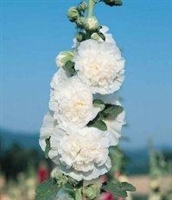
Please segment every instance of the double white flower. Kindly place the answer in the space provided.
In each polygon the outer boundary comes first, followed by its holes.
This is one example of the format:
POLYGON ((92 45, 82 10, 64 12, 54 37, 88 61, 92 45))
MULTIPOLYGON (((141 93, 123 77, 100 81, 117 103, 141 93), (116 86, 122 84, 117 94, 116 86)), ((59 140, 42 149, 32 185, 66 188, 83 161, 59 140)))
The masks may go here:
POLYGON ((118 47, 114 44, 113 43, 101 42, 90 39, 85 41, 81 43, 77 50, 77 52, 75 56, 74 55, 75 67, 78 75, 82 81, 90 87, 93 93, 107 94, 112 93, 118 90, 119 90, 120 87, 124 79, 124 65, 125 61, 124 60, 121 56, 121 54, 118 47))
POLYGON ((88 122, 95 118, 99 111, 101 111, 97 108, 93 108, 93 96, 89 87, 82 83, 80 79, 76 76, 70 78, 62 77, 64 76, 61 71, 60 69, 54 77, 51 84, 52 88, 49 105, 51 110, 54 112, 54 118, 57 120, 60 127, 66 130, 71 127, 81 128, 88 124, 88 122))
POLYGON ((56 129, 52 135, 50 140, 51 148, 50 153, 49 151, 49 156, 56 164, 60 163, 61 171, 65 174, 70 176, 79 181, 83 179, 88 180, 94 179, 105 173, 109 170, 111 166, 111 162, 108 153, 109 153, 108 148, 113 144, 112 139, 110 133, 101 131, 95 128, 85 127, 81 129, 69 129, 67 133, 61 129, 56 129))

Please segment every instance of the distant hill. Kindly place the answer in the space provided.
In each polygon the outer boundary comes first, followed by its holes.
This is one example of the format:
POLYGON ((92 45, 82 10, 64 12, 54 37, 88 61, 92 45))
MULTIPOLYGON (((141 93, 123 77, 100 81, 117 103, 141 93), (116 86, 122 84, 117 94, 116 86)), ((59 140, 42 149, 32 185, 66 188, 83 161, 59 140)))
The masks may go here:
POLYGON ((39 149, 38 138, 39 140, 39 134, 37 133, 24 133, 13 131, 8 130, 1 128, 0 129, 0 140, 1 146, 3 149, 7 149, 12 143, 20 144, 19 145, 25 148, 30 148, 39 149))

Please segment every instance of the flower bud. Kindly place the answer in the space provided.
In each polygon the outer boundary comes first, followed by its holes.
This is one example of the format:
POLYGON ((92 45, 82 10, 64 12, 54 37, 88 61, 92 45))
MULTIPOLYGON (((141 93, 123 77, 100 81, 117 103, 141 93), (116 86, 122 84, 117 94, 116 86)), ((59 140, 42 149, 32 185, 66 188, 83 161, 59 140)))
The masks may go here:
POLYGON ((64 67, 65 65, 68 61, 72 61, 74 56, 74 55, 73 51, 63 51, 61 52, 60 52, 58 56, 56 58, 56 63, 58 67, 64 67))
POLYGON ((101 39, 101 38, 98 33, 94 33, 91 35, 91 39, 93 39, 97 41, 100 41, 101 39))
POLYGON ((104 42, 106 38, 105 37, 103 33, 99 32, 97 33, 93 33, 91 36, 91 38, 97 41, 101 41, 104 40, 104 42))
POLYGON ((76 39, 78 42, 82 42, 83 41, 85 37, 85 33, 81 32, 78 32, 76 36, 76 39))
POLYGON ((85 29, 88 31, 96 31, 99 27, 99 23, 96 17, 90 17, 86 19, 85 25, 85 29))
POLYGON ((99 195, 100 191, 98 187, 96 186, 98 185, 93 185, 89 186, 88 185, 85 189, 84 187, 84 191, 83 191, 85 196, 91 200, 94 199, 99 195))
POLYGON ((85 24, 85 18, 84 17, 80 17, 75 21, 76 25, 80 28, 83 28, 85 24))
POLYGON ((122 1, 120 0, 103 0, 105 3, 106 4, 110 6, 121 6, 122 5, 122 1))
POLYGON ((63 174, 57 166, 54 170, 53 168, 53 171, 51 173, 51 177, 56 179, 57 180, 57 184, 59 185, 63 185, 67 183, 68 179, 64 174, 63 176, 63 174))
POLYGON ((77 9, 80 11, 84 11, 88 9, 88 4, 86 2, 82 2, 78 5, 77 9))
POLYGON ((70 10, 67 11, 67 16, 71 22, 72 22, 76 21, 79 16, 79 13, 76 7, 72 7, 68 9, 70 10))

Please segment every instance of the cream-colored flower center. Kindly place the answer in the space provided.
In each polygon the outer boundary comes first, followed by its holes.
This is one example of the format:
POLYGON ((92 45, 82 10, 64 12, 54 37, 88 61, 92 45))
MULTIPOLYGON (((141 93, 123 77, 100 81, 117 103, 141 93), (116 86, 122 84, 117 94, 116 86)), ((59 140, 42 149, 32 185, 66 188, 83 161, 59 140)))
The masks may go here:
POLYGON ((95 62, 91 62, 88 68, 87 69, 87 76, 89 80, 92 84, 96 86, 96 85, 99 86, 105 86, 111 84, 113 82, 116 75, 114 68, 114 65, 108 64, 107 65, 109 66, 106 66, 107 67, 108 71, 106 71, 105 67, 103 64, 95 62), (90 72, 91 70, 91 74, 90 72))
POLYGON ((71 154, 73 158, 73 164, 72 164, 76 171, 77 170, 81 170, 81 167, 88 165, 95 162, 96 156, 95 158, 96 151, 98 155, 98 151, 96 145, 97 144, 90 144, 90 143, 88 140, 87 142, 83 144, 83 141, 77 140, 76 141, 72 143, 70 149, 72 150, 71 154))
POLYGON ((95 62, 93 62, 93 64, 92 62, 90 66, 92 66, 89 68, 96 70, 97 72, 100 68, 99 64, 95 62))
POLYGON ((78 121, 78 119, 82 119, 86 117, 86 116, 90 110, 88 103, 83 100, 79 100, 81 99, 74 101, 73 103, 69 103, 69 104, 62 108, 62 113, 63 111, 66 117, 69 121, 73 121, 74 122, 75 120, 78 121))

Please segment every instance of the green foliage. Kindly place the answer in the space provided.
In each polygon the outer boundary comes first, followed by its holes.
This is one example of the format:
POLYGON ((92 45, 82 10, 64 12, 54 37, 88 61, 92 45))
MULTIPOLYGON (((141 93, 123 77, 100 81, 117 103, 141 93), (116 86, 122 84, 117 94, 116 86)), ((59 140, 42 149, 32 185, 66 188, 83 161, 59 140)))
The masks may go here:
POLYGON ((123 110, 123 108, 122 107, 118 105, 106 104, 105 108, 104 109, 100 114, 101 119, 113 118, 114 120, 123 110))
POLYGON ((50 179, 44 182, 40 185, 38 187, 36 190, 36 195, 35 200, 55 200, 56 198, 57 192, 59 191, 60 187, 58 185, 56 180, 54 179, 50 179))
POLYGON ((95 107, 99 107, 101 111, 104 110, 105 106, 105 104, 102 100, 96 99, 93 101, 93 106, 95 107))
POLYGON ((125 170, 125 168, 127 163, 127 157, 124 152, 123 152, 119 146, 111 146, 109 149, 109 156, 111 159, 112 166, 111 170, 107 173, 107 175, 111 180, 111 178, 113 179, 115 172, 121 173, 125 173, 126 168, 125 170))
POLYGON ((73 76, 75 74, 75 70, 74 67, 75 63, 69 60, 69 61, 66 62, 64 67, 62 68, 68 73, 69 73, 70 76, 73 76))
POLYGON ((136 191, 136 188, 130 184, 126 182, 119 182, 114 180, 109 182, 108 181, 107 185, 102 186, 102 189, 106 191, 106 192, 110 192, 111 193, 115 196, 124 197, 124 198, 127 197, 127 192, 130 191, 128 192, 132 192, 136 191))
POLYGON ((115 119, 123 110, 123 108, 121 106, 117 105, 109 104, 105 104, 102 100, 98 99, 95 99, 93 102, 94 107, 99 107, 101 111, 98 114, 95 118, 96 119, 94 119, 87 124, 88 127, 94 127, 99 129, 103 131, 106 131, 107 130, 107 126, 105 122, 104 121, 104 120, 109 119, 115 119))
POLYGON ((149 162, 150 166, 150 176, 153 178, 158 178, 164 175, 167 175, 172 173, 172 167, 171 169, 172 163, 172 155, 169 151, 168 154, 164 152, 154 150, 152 141, 151 140, 149 145, 150 147, 149 151, 150 150, 149 162))
POLYGON ((2 154, 0 159, 2 174, 3 172, 8 182, 9 179, 17 180, 17 175, 22 172, 28 173, 29 169, 33 167, 33 169, 36 169, 38 167, 39 161, 41 158, 41 157, 37 151, 33 149, 25 149, 22 147, 14 143, 6 150, 3 150, 3 154, 2 154))
POLYGON ((87 125, 89 127, 94 127, 99 129, 103 131, 106 131, 107 130, 107 126, 105 122, 104 123, 98 115, 94 120, 89 122, 87 125))

